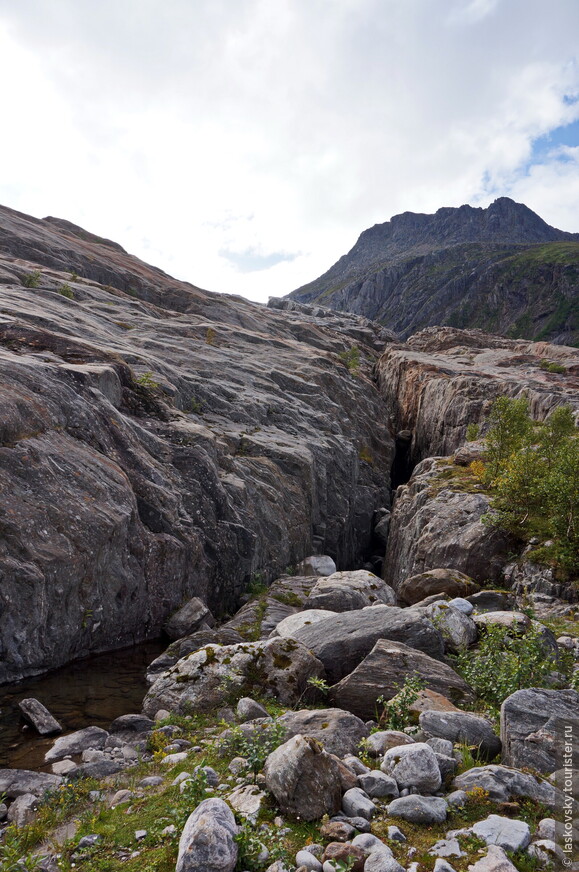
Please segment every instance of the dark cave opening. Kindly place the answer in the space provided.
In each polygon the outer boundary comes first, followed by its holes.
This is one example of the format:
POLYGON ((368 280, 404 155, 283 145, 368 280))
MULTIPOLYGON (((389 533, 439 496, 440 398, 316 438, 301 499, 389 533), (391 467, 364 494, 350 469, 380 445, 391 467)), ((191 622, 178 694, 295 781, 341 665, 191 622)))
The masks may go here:
POLYGON ((410 478, 415 465, 412 460, 411 455, 412 431, 408 430, 401 430, 395 437, 395 453, 391 471, 391 482, 392 490, 395 491, 397 487, 408 482, 410 478))

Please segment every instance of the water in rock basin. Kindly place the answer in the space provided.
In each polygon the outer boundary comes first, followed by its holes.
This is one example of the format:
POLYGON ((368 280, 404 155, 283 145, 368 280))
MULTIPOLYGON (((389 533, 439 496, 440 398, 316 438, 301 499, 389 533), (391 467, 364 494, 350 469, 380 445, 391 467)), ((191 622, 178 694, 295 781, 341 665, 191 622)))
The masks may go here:
POLYGON ((140 711, 147 688, 144 675, 146 668, 166 647, 159 640, 78 661, 51 673, 0 688, 0 767, 35 769, 43 768, 44 754, 55 738, 40 738, 35 730, 24 725, 17 703, 24 698, 33 697, 43 703, 61 724, 65 732, 93 725, 105 728, 119 715, 140 711))

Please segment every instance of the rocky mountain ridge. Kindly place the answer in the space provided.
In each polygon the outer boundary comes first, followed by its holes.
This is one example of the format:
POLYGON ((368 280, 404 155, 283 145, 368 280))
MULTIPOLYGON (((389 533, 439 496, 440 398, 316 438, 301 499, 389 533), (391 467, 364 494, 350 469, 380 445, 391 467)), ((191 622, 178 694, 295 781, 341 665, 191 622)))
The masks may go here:
POLYGON ((467 206, 440 209, 433 215, 406 212, 363 232, 353 248, 322 276, 288 295, 299 302, 320 304, 340 311, 351 311, 377 321, 405 337, 423 328, 435 325, 476 328, 517 338, 542 339, 567 344, 579 343, 579 235, 556 230, 523 205, 504 197, 498 199, 486 209, 467 206))

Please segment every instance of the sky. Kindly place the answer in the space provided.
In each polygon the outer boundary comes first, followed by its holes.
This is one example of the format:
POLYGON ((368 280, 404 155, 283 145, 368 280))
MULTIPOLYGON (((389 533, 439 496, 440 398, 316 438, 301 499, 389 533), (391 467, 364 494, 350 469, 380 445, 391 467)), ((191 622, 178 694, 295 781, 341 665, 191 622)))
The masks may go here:
POLYGON ((214 291, 239 294, 262 302, 314 280, 352 247, 362 230, 403 211, 432 212, 443 206, 486 206, 500 195, 523 202, 555 227, 579 233, 579 1, 571 0, 326 0, 0 0, 0 73, 3 89, 0 147, 0 203, 37 217, 58 216, 116 241, 132 253, 180 278, 214 291))

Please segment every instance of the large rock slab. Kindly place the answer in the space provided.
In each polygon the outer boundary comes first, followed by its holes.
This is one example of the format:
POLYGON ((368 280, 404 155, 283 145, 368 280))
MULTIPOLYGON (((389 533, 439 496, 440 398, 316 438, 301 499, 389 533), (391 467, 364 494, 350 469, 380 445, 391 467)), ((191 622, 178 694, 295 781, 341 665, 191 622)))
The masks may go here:
POLYGON ((365 719, 376 717, 377 697, 390 699, 398 693, 406 678, 416 673, 423 679, 427 687, 456 701, 468 702, 474 699, 473 691, 465 681, 449 666, 417 650, 397 642, 379 640, 368 656, 349 674, 331 688, 331 697, 335 704, 365 719))
POLYGON ((189 635, 202 628, 211 627, 214 622, 214 618, 204 602, 197 597, 193 597, 170 616, 163 626, 163 630, 168 637, 172 640, 177 640, 189 635))
POLYGON ((510 819, 499 815, 491 814, 485 819, 474 824, 469 830, 489 845, 497 845, 505 850, 512 851, 524 850, 529 845, 531 837, 529 825, 523 821, 510 819))
POLYGON ((143 702, 143 711, 152 718, 159 709, 185 713, 192 711, 206 711, 222 704, 234 693, 241 697, 259 690, 279 698, 282 703, 289 705, 295 703, 306 689, 308 677, 324 677, 324 667, 307 648, 293 639, 274 638, 266 641, 242 643, 229 646, 207 646, 177 662, 168 672, 162 674, 150 688, 143 702))
POLYGON ((233 872, 237 862, 238 846, 235 840, 238 830, 233 813, 227 804, 220 798, 209 798, 200 803, 187 820, 180 839, 179 844, 176 872, 233 872))
POLYGON ((40 735, 53 735, 62 732, 62 728, 58 721, 54 718, 45 706, 34 698, 22 699, 18 704, 20 710, 25 720, 34 727, 40 735))
POLYGON ((311 737, 296 735, 281 745, 268 756, 264 768, 265 782, 268 789, 274 795, 282 813, 291 815, 307 821, 319 819, 325 814, 334 815, 341 806, 342 790, 338 762, 322 748, 321 744, 311 737))
POLYGON ((281 636, 285 638, 293 638, 295 632, 305 626, 310 626, 336 614, 336 612, 323 609, 308 609, 290 615, 279 622, 270 634, 270 638, 281 636))
POLYGON ((39 797, 46 791, 53 790, 60 786, 63 782, 63 777, 47 773, 16 769, 0 769, 0 795, 5 794, 8 799, 15 799, 16 797, 28 794, 32 794, 39 797))
POLYGON ((503 744, 503 764, 519 768, 532 768, 547 774, 552 773, 562 765, 563 756, 562 751, 565 740, 565 727, 570 727, 576 738, 579 734, 579 693, 571 689, 559 690, 551 690, 540 688, 531 688, 517 691, 506 699, 501 706, 501 737, 503 744))
POLYGON ((438 601, 422 608, 415 606, 416 610, 420 609, 425 615, 431 619, 437 628, 442 633, 446 650, 453 653, 458 653, 470 647, 478 640, 478 628, 473 619, 462 611, 443 601, 438 601))
POLYGON ((277 718, 277 722, 284 726, 287 738, 300 734, 314 738, 322 744, 326 751, 339 757, 343 757, 349 754, 356 754, 361 741, 369 735, 369 729, 362 720, 349 712, 338 708, 330 709, 291 711, 277 718))
POLYGON ((371 607, 339 614, 318 624, 300 629, 295 634, 295 638, 312 650, 325 666, 329 681, 335 683, 355 669, 370 652, 378 640, 389 640, 402 643, 435 658, 443 658, 443 642, 441 634, 427 618, 412 610, 383 605, 377 605, 371 607))
POLYGON ((207 292, 171 277, 125 252, 121 247, 60 219, 40 220, 0 208, 0 276, 5 295, 0 326, 0 484, 0 512, 6 520, 1 558, 0 625, 0 683, 14 681, 97 651, 122 647, 157 635, 168 616, 191 597, 200 597, 217 617, 234 611, 256 572, 267 582, 318 547, 342 566, 355 566, 370 544, 375 509, 389 504, 389 486, 383 470, 390 468, 394 448, 382 400, 369 376, 384 329, 354 315, 276 311, 240 298, 207 292), (361 377, 355 379, 337 355, 358 344, 361 377), (38 287, 23 287, 23 279, 38 271, 38 287), (74 298, 58 292, 67 283, 74 298))
POLYGON ((548 781, 540 779, 533 775, 505 766, 492 764, 482 767, 476 767, 468 770, 454 779, 452 783, 453 790, 463 790, 467 792, 475 787, 479 787, 487 791, 491 800, 498 802, 506 802, 524 797, 529 798, 553 808, 564 801, 563 793, 548 781))
POLYGON ((325 578, 321 578, 312 589, 308 598, 308 607, 318 609, 325 609, 337 612, 342 612, 366 607, 378 603, 389 605, 396 605, 397 599, 394 590, 381 579, 372 573, 365 570, 337 572, 325 578))
POLYGON ((406 820, 412 823, 426 825, 442 823, 447 819, 447 804, 443 798, 433 797, 426 797, 416 794, 394 799, 386 808, 389 816, 406 820))
POLYGON ((58 738, 50 749, 46 753, 44 758, 46 763, 60 760, 67 756, 72 756, 80 754, 84 751, 90 749, 95 749, 99 750, 103 748, 108 737, 109 733, 105 730, 95 726, 90 726, 58 738))
POLYGON ((446 594, 452 597, 466 597, 480 591, 479 586, 470 577, 459 571, 446 568, 436 568, 405 579, 397 588, 399 598, 409 605, 415 604, 435 594, 446 594))
POLYGON ((491 723, 484 718, 473 713, 461 711, 451 712, 442 712, 431 710, 422 713, 419 718, 420 726, 424 732, 430 736, 437 737, 456 743, 465 744, 475 748, 475 753, 484 759, 491 760, 501 751, 501 740, 495 733, 491 723))
POLYGON ((177 661, 207 645, 229 645, 244 641, 242 637, 235 629, 224 627, 200 630, 190 635, 175 641, 160 655, 148 665, 146 673, 146 680, 148 684, 152 684, 160 674, 171 668, 177 661))

